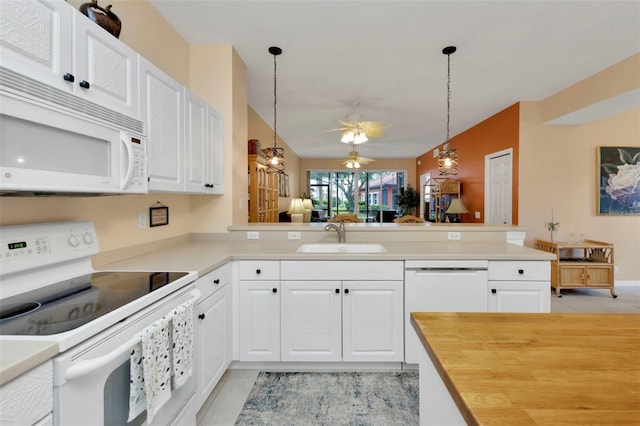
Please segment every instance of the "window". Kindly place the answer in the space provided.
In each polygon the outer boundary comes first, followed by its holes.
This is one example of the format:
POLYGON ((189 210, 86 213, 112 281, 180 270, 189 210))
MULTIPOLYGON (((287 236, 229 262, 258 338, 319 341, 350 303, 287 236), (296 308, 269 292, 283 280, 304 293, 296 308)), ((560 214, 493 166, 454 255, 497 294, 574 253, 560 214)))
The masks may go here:
POLYGON ((405 171, 321 171, 313 170, 308 173, 308 189, 316 209, 323 210, 325 216, 330 217, 336 214, 345 213, 355 214, 365 221, 371 222, 376 221, 379 211, 397 211, 396 197, 405 183, 405 171))

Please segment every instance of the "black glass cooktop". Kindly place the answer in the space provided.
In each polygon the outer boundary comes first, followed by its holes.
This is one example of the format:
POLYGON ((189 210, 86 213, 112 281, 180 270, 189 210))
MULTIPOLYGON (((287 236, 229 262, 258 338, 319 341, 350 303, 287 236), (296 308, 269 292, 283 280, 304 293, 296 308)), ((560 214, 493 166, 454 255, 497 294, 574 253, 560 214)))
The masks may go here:
POLYGON ((81 276, 26 293, 14 296, 0 301, 0 335, 50 335, 65 332, 81 326, 154 291, 188 274, 184 272, 99 272, 81 276))

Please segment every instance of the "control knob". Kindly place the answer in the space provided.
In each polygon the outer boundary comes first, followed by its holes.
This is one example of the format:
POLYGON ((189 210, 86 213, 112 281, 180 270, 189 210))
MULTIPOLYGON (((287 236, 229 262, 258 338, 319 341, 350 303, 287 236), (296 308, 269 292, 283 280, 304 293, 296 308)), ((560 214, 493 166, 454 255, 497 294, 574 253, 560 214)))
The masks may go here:
POLYGON ((94 240, 92 233, 86 232, 83 235, 83 239, 86 244, 89 244, 87 245, 93 244, 94 240))
POLYGON ((78 246, 80 242, 78 238, 75 234, 71 234, 68 238, 68 243, 73 247, 78 247, 78 246))

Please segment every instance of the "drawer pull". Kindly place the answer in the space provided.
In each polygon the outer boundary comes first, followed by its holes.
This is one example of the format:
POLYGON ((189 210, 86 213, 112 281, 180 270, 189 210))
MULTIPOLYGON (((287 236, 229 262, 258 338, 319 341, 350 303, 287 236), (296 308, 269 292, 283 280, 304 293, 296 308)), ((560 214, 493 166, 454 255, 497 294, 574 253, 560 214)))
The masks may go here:
POLYGON ((495 289, 491 289, 491 293, 494 294, 498 293, 497 292, 497 290, 495 289))
POLYGON ((349 294, 349 289, 345 289, 344 292, 345 294, 349 294))
POLYGON ((198 318, 202 320, 205 319, 205 315, 206 314, 202 313, 198 315, 198 318))
POLYGON ((218 285, 220 283, 220 279, 216 279, 212 282, 216 285, 218 285))
POLYGON ((259 269, 257 269, 256 272, 256 274, 259 274, 257 275, 261 274, 261 270, 259 269))
POLYGON ((335 293, 338 294, 340 293, 340 289, 335 289, 335 293))
POLYGON ((273 293, 277 293, 277 288, 273 288, 272 291, 273 293))
POLYGON ((75 76, 69 73, 65 73, 63 77, 64 80, 70 82, 74 82, 75 80, 75 76))
POLYGON ((85 80, 82 80, 79 84, 80 87, 85 89, 89 89, 90 87, 90 83, 85 80))
POLYGON ((524 270, 522 269, 518 269, 518 273, 521 275, 524 274, 524 270))

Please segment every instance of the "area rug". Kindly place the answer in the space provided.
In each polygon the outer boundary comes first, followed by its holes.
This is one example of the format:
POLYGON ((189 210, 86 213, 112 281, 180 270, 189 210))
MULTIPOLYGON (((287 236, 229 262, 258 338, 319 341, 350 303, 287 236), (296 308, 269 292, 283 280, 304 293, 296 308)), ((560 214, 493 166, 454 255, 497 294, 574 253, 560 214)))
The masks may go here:
POLYGON ((418 372, 260 372, 237 420, 235 425, 351 425, 366 426, 419 425, 419 417, 418 372))

